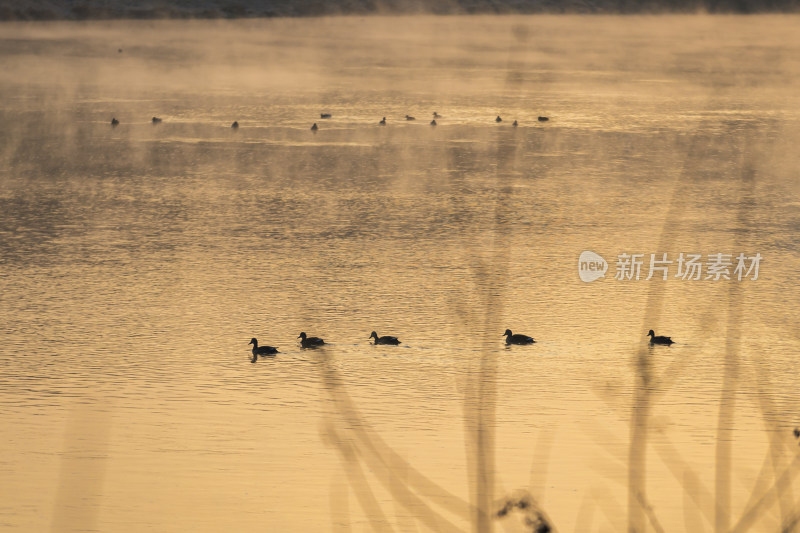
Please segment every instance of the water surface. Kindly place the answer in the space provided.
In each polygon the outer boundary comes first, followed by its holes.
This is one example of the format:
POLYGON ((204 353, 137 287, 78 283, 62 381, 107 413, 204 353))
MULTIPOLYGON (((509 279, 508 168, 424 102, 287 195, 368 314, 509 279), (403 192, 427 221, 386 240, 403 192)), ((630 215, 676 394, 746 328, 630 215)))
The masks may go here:
POLYGON ((299 20, 4 24, 0 33, 0 279, 1 293, 0 410, 0 528, 7 531, 488 531, 527 531, 520 510, 496 518, 506 499, 528 492, 559 531, 623 531, 629 528, 675 531, 729 530, 744 517, 753 530, 777 530, 796 513, 797 337, 800 113, 798 18, 789 16, 563 17, 499 17, 340 18, 299 20), (614 280, 618 253, 666 253, 675 261, 680 253, 762 255, 757 281, 662 280, 614 280), (610 262, 606 279, 587 284, 578 279, 577 258, 588 249, 610 262), (283 353, 251 364, 248 342, 253 336, 283 353), (501 333, 507 328, 536 337, 534 346, 505 347, 501 333), (329 341, 321 350, 301 350, 296 339, 301 330, 329 341), (679 342, 671 347, 647 347, 645 334, 650 328, 679 342), (400 347, 371 346, 370 331, 400 336, 400 347))

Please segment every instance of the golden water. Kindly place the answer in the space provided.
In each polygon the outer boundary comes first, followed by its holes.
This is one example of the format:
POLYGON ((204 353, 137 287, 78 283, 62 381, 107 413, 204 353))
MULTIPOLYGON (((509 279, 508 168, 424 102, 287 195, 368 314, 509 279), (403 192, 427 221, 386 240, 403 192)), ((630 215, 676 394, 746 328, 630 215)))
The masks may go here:
POLYGON ((797 519, 797 371, 798 231, 800 227, 800 41, 797 16, 477 17, 343 18, 297 20, 5 24, 0 29, 0 320, 4 337, 0 354, 0 526, 3 531, 529 531, 519 510, 496 518, 505 498, 528 491, 558 531, 720 531, 748 525, 755 531, 777 530, 797 519), (693 281, 671 278, 614 280, 617 254, 640 253, 762 254, 758 281, 693 281), (586 284, 578 278, 577 258, 588 249, 609 261, 607 278, 586 284), (283 353, 251 364, 248 342, 253 336, 283 353), (507 328, 536 337, 537 345, 505 347, 501 334, 507 328), (301 331, 326 338, 327 347, 303 351, 295 339, 301 331), (370 331, 400 336, 400 347, 369 345, 370 331), (672 347, 646 346, 649 328, 678 340, 672 347))

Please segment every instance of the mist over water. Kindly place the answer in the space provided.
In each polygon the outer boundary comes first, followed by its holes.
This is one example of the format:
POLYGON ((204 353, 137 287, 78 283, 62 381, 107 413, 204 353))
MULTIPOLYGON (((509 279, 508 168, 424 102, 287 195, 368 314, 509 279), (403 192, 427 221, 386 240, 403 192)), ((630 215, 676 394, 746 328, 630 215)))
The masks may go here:
POLYGON ((797 351, 800 119, 798 18, 793 16, 517 17, 352 17, 275 20, 3 24, 0 29, 0 318, 4 335, 0 358, 0 529, 7 531, 491 531, 531 531, 542 515, 557 531, 641 531, 782 530, 797 521, 797 351), (646 278, 650 254, 761 254, 758 280, 693 280, 646 278), (599 254, 610 264, 605 279, 582 283, 575 264, 585 249, 599 254), (641 280, 614 280, 617 255, 645 253, 641 280), (282 353, 251 363, 250 337, 282 353), (504 329, 536 337, 534 346, 505 346, 504 329), (321 349, 302 350, 296 337, 302 330, 329 342, 321 349), (649 328, 678 342, 670 347, 646 345, 649 328), (401 346, 372 346, 372 332, 400 337, 401 346))

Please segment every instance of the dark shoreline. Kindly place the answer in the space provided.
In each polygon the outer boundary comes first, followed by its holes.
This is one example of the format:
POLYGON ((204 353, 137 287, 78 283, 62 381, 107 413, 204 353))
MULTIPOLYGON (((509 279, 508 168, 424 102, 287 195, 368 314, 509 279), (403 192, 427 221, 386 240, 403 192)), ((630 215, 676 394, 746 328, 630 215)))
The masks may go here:
POLYGON ((343 15, 380 15, 531 14, 677 14, 696 13, 727 14, 800 13, 800 0, 668 0, 646 1, 623 0, 435 0, 428 2, 417 0, 329 0, 280 0, 274 1, 218 0, 174 2, 156 1, 134 3, 126 0, 32 0, 26 1, 0 0, 0 21, 89 20, 131 19, 138 20, 173 19, 221 19, 330 16, 343 15))

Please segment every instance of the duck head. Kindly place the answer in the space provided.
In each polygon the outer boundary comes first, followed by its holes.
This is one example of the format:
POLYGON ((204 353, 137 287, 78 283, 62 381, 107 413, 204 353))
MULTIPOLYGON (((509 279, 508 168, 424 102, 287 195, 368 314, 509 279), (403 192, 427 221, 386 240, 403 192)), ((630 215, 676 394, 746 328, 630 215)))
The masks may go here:
POLYGON ((257 340, 256 338, 252 338, 250 342, 247 344, 254 344, 252 345, 257 346, 257 340))
POLYGON ((507 329, 503 335, 504 336, 511 336, 513 335, 511 330, 509 329, 507 329))
POLYGON ((378 338, 377 332, 373 331, 370 336, 370 340, 371 339, 373 338, 377 340, 378 338))
POLYGON ((298 338, 305 340, 307 336, 305 332, 301 332, 298 338))
POLYGON ((649 330, 648 334, 646 335, 651 337, 655 336, 654 332, 653 330, 649 330))

